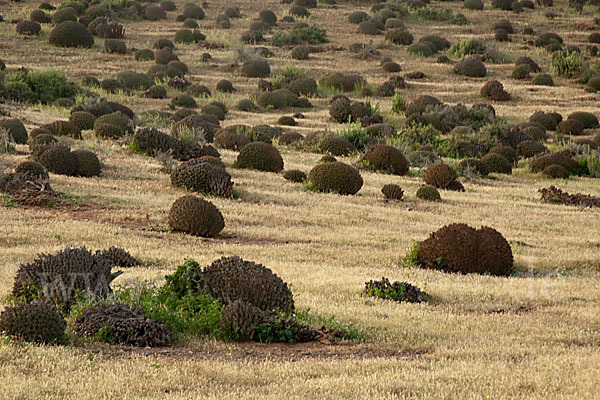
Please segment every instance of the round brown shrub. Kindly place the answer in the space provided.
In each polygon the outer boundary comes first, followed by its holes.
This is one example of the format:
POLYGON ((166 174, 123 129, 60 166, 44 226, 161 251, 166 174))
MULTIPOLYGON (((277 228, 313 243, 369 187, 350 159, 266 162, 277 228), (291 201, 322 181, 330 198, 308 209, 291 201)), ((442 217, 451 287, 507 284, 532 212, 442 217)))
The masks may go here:
POLYGON ((468 158, 461 161, 459 165, 460 169, 463 174, 468 170, 474 172, 478 175, 482 176, 486 176, 490 173, 488 166, 483 162, 477 159, 472 158, 468 158))
POLYGON ((407 45, 407 46, 412 44, 414 39, 412 34, 403 28, 394 29, 388 30, 385 34, 385 40, 395 44, 402 45, 407 45))
POLYGON ((380 144, 376 144, 368 149, 364 156, 364 160, 368 163, 368 165, 378 170, 382 170, 395 175, 405 175, 408 171, 409 167, 408 162, 402 153, 396 147, 380 144))
POLYGON ((236 162, 238 167, 252 169, 269 172, 279 172, 283 170, 284 162, 278 150, 270 144, 261 142, 252 142, 243 147, 238 155, 236 162))
POLYGON ((307 179, 307 175, 303 171, 297 170, 287 170, 283 172, 283 177, 288 181, 296 183, 301 183, 305 181, 307 179))
POLYGON ((566 170, 570 172, 575 171, 578 167, 577 162, 571 158, 568 152, 560 152, 556 153, 551 153, 541 154, 537 155, 531 160, 529 165, 532 172, 542 172, 547 166, 555 164, 563 166, 566 170))
POLYGON ((41 25, 37 22, 28 20, 24 20, 17 23, 16 27, 16 31, 18 34, 25 35, 36 35, 40 33, 41 29, 41 25))
POLYGON ((96 117, 92 114, 88 112, 84 111, 72 112, 68 120, 81 130, 88 130, 93 129, 94 124, 96 117))
POLYGON ((156 5, 150 4, 145 7, 144 12, 144 17, 149 20, 151 21, 155 21, 162 20, 167 18, 167 14, 165 10, 162 8, 156 5))
POLYGON ((4 332, 5 334, 27 342, 46 344, 58 344, 63 342, 66 328, 66 321, 55 305, 40 303, 24 303, 20 302, 13 306, 6 307, 0 315, 0 332, 4 332))
POLYGON ((181 231, 190 235, 206 237, 213 237, 222 231, 224 227, 224 220, 220 211, 212 203, 194 195, 187 195, 179 198, 173 203, 169 211, 168 220, 169 226, 175 231, 181 231))
POLYGON ((547 148, 541 143, 537 141, 533 140, 530 140, 519 143, 517 147, 517 151, 520 157, 525 158, 529 158, 534 156, 538 154, 545 153, 547 152, 547 148))
POLYGON ((484 85, 480 91, 481 96, 495 101, 508 101, 511 97, 509 93, 504 90, 502 83, 496 80, 492 80, 494 81, 489 81, 484 85))
POLYGON ((332 162, 326 162, 316 165, 310 172, 308 176, 308 180, 314 190, 324 192, 334 192, 343 195, 354 195, 360 190, 363 184, 363 180, 358 171, 354 168, 346 164, 336 161, 332 162))
POLYGON ((49 39, 49 43, 55 46, 62 47, 81 47, 90 48, 94 43, 94 39, 92 35, 83 24, 72 21, 65 21, 55 26, 53 30, 50 32, 49 39))
POLYGON ((42 153, 39 158, 39 162, 45 166, 48 171, 56 174, 72 176, 76 174, 77 168, 77 161, 75 157, 67 147, 56 145, 58 146, 52 146, 42 153))
POLYGON ((597 117, 593 114, 589 112, 574 112, 568 116, 567 120, 572 120, 574 119, 580 121, 583 125, 585 129, 595 129, 600 127, 600 124, 597 117))
POLYGON ((465 76, 470 77, 486 77, 486 69, 484 63, 479 58, 475 57, 471 57, 457 64, 454 68, 454 73, 465 76))
POLYGON ((365 12, 361 11, 354 11, 348 15, 348 22, 352 23, 353 24, 360 24, 360 23, 369 19, 369 15, 365 12))
POLYGON ((417 260, 422 267, 456 273, 477 273, 504 276, 511 274, 513 266, 513 257, 510 245, 502 235, 492 228, 484 227, 477 230, 465 224, 450 224, 431 234, 429 238, 420 244, 417 254, 417 260))
POLYGON ((79 149, 71 152, 71 153, 75 158, 77 164, 76 168, 75 175, 84 177, 88 177, 99 176, 101 173, 101 165, 99 160, 97 156, 91 151, 83 149, 79 149))
POLYGON ((372 21, 368 20, 360 23, 358 27, 358 31, 360 34, 373 35, 377 35, 381 34, 381 32, 376 23, 372 21))
POLYGON ((259 21, 269 25, 272 26, 276 25, 277 21, 277 17, 273 11, 266 9, 260 11, 258 18, 259 21))
POLYGON ((557 164, 553 164, 546 166, 543 171, 544 175, 550 178, 557 179, 564 179, 569 178, 570 174, 568 170, 562 166, 557 164))
POLYGON ((263 59, 254 59, 248 61, 243 64, 241 72, 244 76, 255 78, 265 78, 269 76, 271 72, 271 70, 267 60, 263 59))
POLYGON ((402 200, 404 193, 403 189, 398 185, 394 184, 387 184, 382 187, 381 191, 385 198, 385 199, 392 200, 398 200, 398 201, 402 200))
POLYGON ((502 155, 505 158, 511 163, 516 163, 518 159, 518 155, 516 150, 513 147, 504 145, 497 145, 493 147, 492 147, 489 152, 502 155))
POLYGON ((216 163, 201 157, 192 159, 182 163, 174 169, 171 174, 171 182, 174 186, 184 188, 188 190, 225 197, 230 197, 232 193, 233 185, 231 181, 231 177, 222 166, 222 163, 219 159, 216 163))
POLYGON ((0 120, 0 128, 6 129, 16 144, 26 144, 28 139, 28 135, 27 130, 23 123, 18 119, 14 119, 4 118, 0 120))
POLYGON ((225 130, 216 135, 214 141, 216 145, 222 148, 230 150, 238 151, 251 142, 246 136, 241 134, 225 130))
POLYGON ((428 184, 433 186, 437 188, 445 189, 449 187, 456 179, 456 175, 453 169, 448 165, 442 162, 437 162, 428 166, 425 170, 423 176, 424 181, 428 184))
POLYGON ((557 132, 568 135, 583 135, 585 127, 582 122, 576 119, 568 119, 559 123, 557 127, 557 132))
POLYGON ((327 135, 320 141, 319 145, 319 149, 321 153, 330 154, 334 156, 346 156, 355 151, 356 151, 356 147, 350 142, 346 139, 340 136, 336 135, 327 135))
POLYGON ((126 54, 127 50, 126 45, 124 41, 119 39, 105 39, 104 42, 105 51, 108 53, 122 54, 126 54))

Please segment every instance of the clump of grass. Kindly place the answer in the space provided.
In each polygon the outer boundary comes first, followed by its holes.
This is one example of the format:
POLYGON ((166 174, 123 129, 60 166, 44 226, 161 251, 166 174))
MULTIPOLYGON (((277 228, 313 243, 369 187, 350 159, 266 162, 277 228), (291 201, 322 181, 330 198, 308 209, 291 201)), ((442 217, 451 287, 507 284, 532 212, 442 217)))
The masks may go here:
POLYGON ((401 94, 397 94, 393 97, 392 102, 392 113, 397 114, 405 113, 403 112, 406 110, 407 102, 406 98, 401 94))
POLYGON ((368 142, 372 139, 368 133, 365 129, 364 130, 360 122, 351 123, 353 122, 349 122, 346 126, 338 131, 337 134, 347 140, 354 145, 356 149, 363 149, 368 142))
POLYGON ((557 76, 573 77, 575 75, 580 72, 584 64, 584 60, 580 53, 575 51, 571 52, 565 52, 557 51, 552 56, 552 67, 554 71, 557 76))

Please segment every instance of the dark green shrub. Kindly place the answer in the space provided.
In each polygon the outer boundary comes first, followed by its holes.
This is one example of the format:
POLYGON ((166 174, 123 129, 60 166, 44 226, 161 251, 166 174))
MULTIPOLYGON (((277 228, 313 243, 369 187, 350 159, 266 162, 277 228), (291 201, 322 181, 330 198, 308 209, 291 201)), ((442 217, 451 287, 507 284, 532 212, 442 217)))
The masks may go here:
POLYGON ((554 86, 554 82, 552 78, 549 74, 538 74, 533 78, 532 83, 533 85, 542 86, 554 86))
POLYGON ((464 8, 471 10, 483 10, 484 8, 484 4, 482 0, 464 0, 463 5, 464 8))
POLYGON ((215 144, 224 149, 233 150, 238 151, 251 141, 245 136, 241 134, 229 131, 223 131, 216 135, 214 140, 215 144))
POLYGON ((76 161, 76 168, 75 175, 84 177, 88 177, 99 176, 101 172, 101 165, 99 160, 97 156, 92 152, 88 150, 81 149, 79 150, 75 150, 70 153, 74 156, 76 161))
POLYGON ((482 176, 486 176, 490 173, 488 166, 483 162, 477 159, 472 158, 468 158, 461 161, 459 165, 460 170, 463 175, 467 175, 473 173, 473 172, 477 175, 482 176))
POLYGON ((376 23, 370 20, 366 20, 366 21, 361 22, 358 27, 358 31, 360 34, 371 35, 377 35, 381 34, 381 32, 376 23))
POLYGON ((335 161, 333 162, 326 162, 316 165, 310 172, 308 176, 308 182, 312 189, 316 191, 337 193, 341 195, 354 195, 360 190, 363 184, 363 180, 358 171, 354 168, 346 164, 335 161))
POLYGON ((149 155, 153 155, 158 152, 168 152, 170 151, 173 156, 178 157, 181 153, 183 149, 183 145, 178 139, 173 137, 154 128, 148 127, 137 129, 133 139, 133 143, 140 151, 149 155))
MULTIPOLYGON (((213 117, 205 115, 198 115, 192 114, 174 123, 172 127, 172 134, 177 137, 181 137, 183 135, 191 134, 194 140, 201 139, 207 142, 213 142, 214 134, 218 126, 218 121, 213 117)), ((184 146, 191 144, 192 143, 186 143, 182 140, 184 146)))
POLYGON ((16 144, 26 144, 28 139, 28 134, 26 128, 21 121, 17 119, 12 119, 4 118, 0 120, 0 128, 6 129, 16 144))
POLYGON ((272 26, 276 25, 277 21, 277 17, 273 11, 266 9, 260 11, 258 18, 258 20, 262 22, 271 26, 272 26))
POLYGON ((331 103, 329 107, 329 113, 333 120, 339 123, 346 123, 350 121, 352 116, 351 103, 345 98, 339 98, 331 103))
POLYGON ((199 107, 198 106, 198 105, 194 98, 191 96, 183 94, 176 96, 171 100, 171 106, 174 107, 195 108, 199 107))
POLYGON ((317 91, 317 84, 315 80, 311 78, 301 78, 303 77, 294 79, 289 82, 282 85, 284 89, 286 89, 298 96, 304 95, 305 96, 312 96, 316 95, 317 91))
POLYGON ((287 170, 283 172, 283 177, 288 181, 296 183, 301 183, 306 181, 307 179, 307 175, 303 171, 297 170, 287 170))
POLYGON ((477 230, 464 224, 450 224, 431 234, 429 238, 421 243, 417 251, 417 261, 422 267, 457 273, 478 273, 505 276, 511 273, 513 266, 513 257, 510 245, 506 239, 497 231, 488 227, 483 227, 477 230))
POLYGON ((369 19, 369 15, 366 13, 362 11, 354 11, 348 15, 348 21, 353 24, 360 24, 360 23, 369 19))
POLYGON ((387 278, 383 277, 380 281, 370 281, 365 283, 365 288, 362 295, 372 297, 377 297, 383 299, 387 299, 399 302, 421 303, 428 296, 417 287, 405 282, 396 281, 392 284, 387 278))
POLYGON ((512 174, 512 166, 509 160, 508 160, 503 156, 499 154, 495 153, 489 153, 480 159, 481 161, 487 165, 490 172, 500 173, 505 174, 512 174))
POLYGON ((156 21, 166 19, 167 17, 166 11, 162 8, 156 5, 150 4, 145 7, 144 12, 144 17, 149 20, 152 21, 156 21))
POLYGON ((52 21, 54 25, 60 24, 64 22, 77 22, 77 17, 78 11, 71 7, 66 7, 61 9, 60 9, 54 13, 52 17, 52 21))
POLYGON ((298 45, 293 48, 291 53, 291 57, 296 60, 305 60, 309 58, 310 50, 309 46, 303 45, 298 45))
POLYGON ((403 45, 411 45, 414 39, 412 34, 403 28, 399 28, 397 29, 392 29, 387 31, 385 35, 385 40, 396 44, 403 45))
POLYGON ((289 14, 297 18, 306 18, 310 17, 311 13, 306 8, 301 6, 295 5, 290 8, 289 13, 289 14))
POLYGON ((62 315, 54 305, 39 303, 20 303, 11 307, 6 307, 0 315, 0 331, 8 335, 27 342, 46 344, 59 344, 64 341, 66 326, 66 322, 62 315))
POLYGON ((305 139, 304 138, 300 133, 296 132, 286 132, 281 135, 278 139, 278 143, 281 145, 290 145, 301 141, 305 139))
POLYGON ((254 59, 248 61, 243 64, 241 71, 242 75, 249 77, 256 78, 264 78, 270 76, 271 70, 267 60, 263 59, 254 59))
POLYGON ((354 144, 342 137, 337 135, 326 135, 320 142, 318 147, 321 153, 329 154, 335 156, 347 156, 357 150, 354 144))
POLYGON ((317 25, 307 27, 296 26, 292 30, 285 32, 277 32, 272 39, 273 44, 279 47, 290 45, 302 44, 306 43, 314 45, 327 42, 325 29, 320 29, 317 25))
POLYGON ((354 90, 357 86, 366 83, 365 79, 359 75, 346 75, 339 73, 331 73, 326 75, 319 81, 319 85, 329 88, 336 89, 345 92, 350 92, 354 90))
POLYGON ((185 6, 183 14, 186 18, 201 20, 205 18, 205 14, 202 8, 192 3, 189 3, 185 5, 185 6))
POLYGON ((300 99, 294 93, 287 89, 278 89, 270 92, 264 92, 260 94, 257 98, 257 103, 260 107, 265 108, 269 108, 278 109, 297 106, 300 99))
POLYGON ((429 57, 433 55, 433 51, 431 47, 425 43, 415 43, 411 45, 406 49, 407 53, 413 55, 423 57, 429 57))
POLYGON ((51 146, 40 155, 39 162, 45 166, 49 172, 63 175, 74 176, 77 170, 77 161, 75 157, 68 148, 61 146, 51 146))
POLYGON ((577 162, 571 158, 568 152, 560 152, 556 153, 552 153, 540 154, 533 157, 530 162, 529 167, 532 172, 542 172, 547 166, 555 164, 560 165, 570 172, 574 172, 577 170, 578 166, 577 162))
POLYGON ((547 130, 554 131, 556 130, 558 125, 559 121, 557 121, 555 117, 548 113, 545 113, 541 111, 537 111, 529 118, 529 122, 536 123, 540 125, 547 130))
POLYGON ((584 132, 585 126, 580 120, 576 119, 568 119, 559 123, 557 127, 557 132, 568 135, 582 135, 584 132))
POLYGON ((26 20, 17 23, 16 27, 16 31, 18 34, 25 35, 37 35, 39 34, 41 30, 41 26, 38 22, 26 20))
POLYGON ((40 70, 36 71, 21 71, 8 75, 5 82, 11 98, 18 101, 34 103, 50 104, 60 98, 71 98, 75 96, 79 90, 76 84, 67 81, 63 73, 52 70, 40 70))
POLYGON ((211 203, 197 196, 191 195, 187 195, 179 198, 173 203, 169 211, 168 220, 169 226, 175 231, 180 231, 190 235, 206 237, 213 237, 222 231, 224 227, 224 220, 222 215, 218 208, 211 203))
POLYGON ((531 69, 529 65, 525 64, 518 64, 520 65, 516 65, 511 74, 511 78, 521 80, 530 79, 530 75, 531 69))
POLYGON ((514 164, 518 161, 518 156, 517 152, 513 147, 504 145, 497 145, 493 147, 492 147, 489 152, 502 155, 503 157, 511 163, 514 164))
POLYGON ((176 32, 175 37, 175 42, 178 43, 188 44, 191 43, 198 43, 204 41, 206 38, 206 36, 200 32, 196 30, 193 31, 189 29, 181 29, 176 32))
POLYGON ((273 146, 269 144, 261 142, 254 142, 248 144, 241 149, 236 161, 237 167, 242 168, 255 169, 260 171, 273 172, 279 172, 283 170, 284 164, 283 160, 278 150, 273 146))
POLYGON ((51 22, 52 18, 48 15, 42 10, 40 9, 36 9, 38 10, 33 10, 30 14, 30 20, 42 24, 51 22))
POLYGON ((81 130, 88 130, 93 129, 96 118, 93 114, 85 111, 72 112, 68 120, 81 130))
POLYGON ((167 47, 165 47, 154 52, 154 56, 156 64, 160 64, 165 65, 174 60, 179 62, 179 59, 177 55, 173 53, 173 51, 167 47))
POLYGON ((197 97, 208 97, 212 96, 210 91, 207 87, 203 85, 194 84, 189 86, 186 90, 187 93, 192 96, 197 97))
POLYGON ((520 157, 525 158, 529 158, 534 156, 538 154, 546 153, 548 148, 538 141, 533 140, 529 140, 520 143, 517 147, 517 151, 520 157))
POLYGON ((159 99, 163 99, 167 97, 167 91, 163 86, 157 85, 153 85, 147 89, 142 95, 142 96, 146 98, 159 99))
POLYGON ((150 88, 153 84, 152 80, 148 78, 148 76, 144 74, 138 73, 131 71, 126 71, 118 73, 116 78, 119 83, 124 87, 128 89, 135 90, 146 90, 150 88))
POLYGON ((278 125, 293 126, 297 126, 298 124, 294 118, 290 116, 283 116, 279 118, 276 123, 278 125))
POLYGON ((62 47, 82 47, 87 48, 91 47, 94 43, 93 35, 89 32, 85 26, 77 22, 69 21, 59 23, 50 33, 49 38, 49 43, 55 46, 62 47))
POLYGON ((574 112, 568 116, 567 120, 571 120, 574 119, 580 121, 583 125, 585 129, 596 129, 600 127, 598 119, 595 115, 589 112, 574 112))
POLYGON ((417 190, 416 195, 417 198, 428 201, 441 201, 441 197, 439 192, 436 188, 436 187, 429 185, 423 185, 417 190))

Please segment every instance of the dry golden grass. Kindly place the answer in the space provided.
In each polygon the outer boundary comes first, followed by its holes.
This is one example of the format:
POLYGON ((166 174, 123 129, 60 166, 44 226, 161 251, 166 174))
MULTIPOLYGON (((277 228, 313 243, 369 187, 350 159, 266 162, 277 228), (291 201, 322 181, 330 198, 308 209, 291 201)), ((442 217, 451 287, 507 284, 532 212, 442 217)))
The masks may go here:
MULTIPOLYGON (((81 145, 96 151, 106 166, 101 178, 82 179, 51 175, 53 188, 81 198, 81 207, 48 209, 15 207, 0 207, 0 294, 9 293, 18 263, 31 261, 38 252, 55 252, 69 245, 99 249, 113 245, 124 247, 148 266, 128 271, 115 282, 119 285, 143 278, 158 282, 187 256, 205 264, 223 255, 235 255, 267 265, 292 286, 298 309, 309 309, 356 325, 369 334, 365 344, 300 346, 281 346, 273 356, 269 347, 198 341, 165 352, 124 349, 98 345, 78 347, 43 347, 0 342, 0 399, 66 398, 281 399, 333 398, 524 399, 594 399, 598 392, 600 353, 600 274, 600 219, 596 211, 540 203, 538 188, 554 183, 520 168, 511 176, 465 183, 466 193, 442 192, 443 203, 418 202, 414 195, 422 180, 416 177, 400 177, 361 171, 365 184, 357 196, 312 193, 273 174, 229 168, 237 154, 221 151, 241 197, 237 199, 210 198, 224 214, 226 225, 222 238, 204 239, 162 231, 170 204, 184 192, 170 186, 169 178, 154 159, 134 154, 114 142, 100 141, 87 132, 81 145), (451 222, 493 226, 510 241, 521 277, 458 276, 400 265, 412 242, 451 222), (430 303, 401 304, 359 297, 365 281, 382 277, 416 283, 434 296, 430 303), (400 203, 384 203, 379 189, 388 182, 404 187, 407 199, 400 203)), ((498 115, 519 123, 536 110, 557 110, 565 115, 575 110, 596 111, 597 96, 564 79, 555 79, 559 87, 534 87, 508 78, 513 65, 489 65, 486 79, 464 79, 453 75, 450 67, 390 49, 382 49, 407 71, 422 70, 428 78, 409 82, 408 99, 431 93, 446 102, 480 103, 477 93, 486 80, 499 78, 516 100, 495 105, 498 115)), ((124 70, 146 71, 152 63, 135 62, 132 56, 104 55, 100 38, 92 50, 57 49, 47 45, 48 25, 39 39, 15 37, 13 24, 0 24, 1 56, 11 71, 21 66, 59 69, 76 81, 88 73, 104 79, 124 70)), ((207 65, 198 61, 205 48, 179 45, 177 53, 191 68, 191 80, 213 88, 218 80, 228 77, 238 89, 237 94, 215 96, 230 106, 254 91, 257 81, 227 71, 232 49, 209 51, 215 59, 207 65)), ((388 79, 376 61, 348 60, 348 52, 328 51, 292 63, 318 76, 337 69, 364 75, 373 84, 388 79)), ((461 27, 421 22, 406 23, 415 37, 439 32, 453 43, 476 35, 491 39, 490 22, 503 15, 487 6, 484 12, 462 10, 473 24, 461 27)), ((235 1, 246 17, 227 31, 214 29, 214 19, 222 7, 212 2, 200 27, 210 41, 221 41, 235 48, 240 34, 262 7, 271 7, 281 18, 289 7, 275 2, 235 1)), ((362 37, 344 20, 350 11, 361 7, 343 4, 315 9, 310 21, 327 28, 332 45, 345 47, 355 41, 383 43, 383 37, 362 37)), ((172 37, 180 25, 169 12, 169 22, 127 22, 126 37, 128 48, 149 48, 157 37, 172 37)), ((569 43, 584 44, 588 32, 573 29, 574 23, 592 23, 591 9, 579 17, 562 10, 554 28, 569 43)), ((6 107, 30 129, 64 116, 58 109, 12 106, 6 107)), ((339 127, 328 119, 325 99, 313 99, 316 106, 294 130, 304 133, 339 127)), ((515 35, 515 41, 497 46, 508 55, 530 55, 548 72, 550 59, 544 52, 524 47, 523 37, 515 35)), ((280 147, 287 169, 309 170, 321 156, 280 147)), ((282 113, 249 114, 232 110, 223 125, 274 123, 282 113)), ((528 25, 541 32, 552 28, 543 18, 544 9, 508 16, 519 30, 528 25)), ((592 179, 574 178, 559 183, 565 191, 600 195, 600 184, 592 179)), ((168 108, 168 100, 107 96, 124 102, 136 111, 168 108)), ((18 3, 0 3, 5 20, 27 16, 39 3, 29 0, 18 3)), ((291 63, 288 50, 275 48, 274 71, 291 63)), ((3 161, 13 166, 27 155, 3 156, 3 161)), ((376 99, 382 110, 390 110, 391 99, 376 99)), ((461 3, 441 3, 456 10, 461 3)))

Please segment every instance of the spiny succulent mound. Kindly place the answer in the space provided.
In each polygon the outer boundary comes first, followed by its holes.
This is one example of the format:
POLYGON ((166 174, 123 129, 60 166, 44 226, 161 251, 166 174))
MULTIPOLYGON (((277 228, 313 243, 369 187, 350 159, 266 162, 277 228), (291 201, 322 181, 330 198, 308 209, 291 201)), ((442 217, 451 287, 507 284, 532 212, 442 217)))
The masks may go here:
POLYGON ((161 347, 170 345, 172 341, 171 329, 166 325, 160 324, 153 320, 145 317, 140 307, 134 309, 125 304, 98 304, 87 308, 75 322, 75 330, 79 336, 98 336, 103 340, 111 344, 122 344, 143 347, 161 347))
POLYGON ((196 158, 182 163, 174 169, 171 174, 171 183, 175 186, 184 188, 193 191, 227 197, 231 197, 233 186, 233 182, 231 182, 231 176, 227 173, 225 169, 201 158, 196 158))
POLYGON ((214 134, 218 127, 218 120, 209 116, 203 115, 192 114, 176 122, 172 126, 172 133, 176 136, 187 130, 194 134, 196 138, 203 137, 206 142, 212 142, 214 138, 214 134))
POLYGON ((87 177, 100 176, 102 168, 101 164, 96 154, 91 151, 83 149, 79 149, 71 152, 76 161, 76 167, 75 174, 78 176, 87 177))
POLYGON ((329 113, 333 120, 339 123, 347 123, 351 120, 352 114, 351 105, 350 101, 346 98, 342 97, 332 102, 329 107, 329 113))
POLYGON ((38 161, 46 167, 49 172, 62 175, 75 176, 77 169, 77 160, 68 147, 59 145, 48 147, 40 156, 38 161))
POLYGON ((298 96, 291 91, 287 89, 278 89, 272 91, 262 92, 257 98, 257 103, 260 107, 265 108, 269 108, 278 109, 290 107, 295 107, 299 105, 299 100, 298 96))
POLYGON ((62 47, 80 47, 89 48, 94 44, 94 40, 93 36, 83 24, 71 21, 60 22, 50 33, 49 38, 49 43, 55 46, 62 47))
POLYGON ((40 254, 32 263, 19 265, 13 288, 12 295, 30 302, 35 299, 51 301, 64 307, 64 310, 69 310, 76 291, 80 291, 92 297, 105 298, 111 291, 110 284, 120 273, 111 273, 112 264, 108 259, 96 256, 84 247, 78 248, 68 247, 55 254, 40 254))
POLYGON ((411 45, 414 39, 412 34, 404 28, 399 28, 395 29, 388 30, 385 34, 385 40, 396 44, 403 45, 411 45))
POLYGON ((346 139, 340 136, 336 135, 327 135, 320 141, 319 145, 319 149, 321 153, 329 154, 335 156, 346 156, 355 151, 356 151, 356 147, 350 142, 346 139))
POLYGON ((230 150, 238 151, 251 142, 246 136, 239 133, 228 131, 230 130, 224 130, 216 135, 214 141, 216 145, 222 148, 230 150))
POLYGON ((600 127, 599 119, 593 114, 589 112, 574 112, 568 116, 567 120, 572 120, 574 119, 580 121, 584 125, 584 129, 595 129, 600 127))
POLYGON ((387 184, 382 187, 381 191, 385 198, 385 199, 390 200, 402 200, 404 193, 403 189, 398 185, 394 184, 387 184))
POLYGON ((41 30, 41 26, 39 22, 28 20, 25 20, 18 22, 16 26, 16 31, 18 34, 25 35, 35 35, 39 34, 41 30))
POLYGON ((293 169, 295 170, 288 170, 284 171, 283 176, 285 180, 296 183, 300 183, 304 182, 307 178, 307 174, 302 171, 298 170, 293 169))
POLYGON ((343 195, 354 195, 360 190, 363 184, 363 180, 359 172, 351 166, 337 161, 332 162, 325 162, 317 165, 309 172, 308 180, 314 190, 324 192, 334 192, 343 195))
POLYGON ((441 201, 441 197, 439 192, 435 186, 429 185, 423 185, 417 190, 416 195, 417 198, 428 201, 441 201))
POLYGON ((205 237, 213 237, 222 231, 224 227, 224 220, 222 214, 215 205, 195 195, 187 195, 179 198, 173 203, 169 211, 168 220, 169 226, 175 231, 181 231, 191 235, 205 237))
POLYGON ((281 135, 278 139, 278 143, 281 145, 289 145, 303 140, 304 138, 300 133, 296 132, 286 132, 281 135))
POLYGON ((15 169, 15 173, 21 173, 29 176, 33 178, 42 179, 48 179, 48 173, 45 167, 41 163, 34 161, 22 161, 15 169))
POLYGON ((448 165, 442 162, 437 162, 428 166, 424 172, 423 176, 424 182, 437 188, 448 189, 453 183, 456 179, 456 174, 452 168, 448 165))
POLYGON ((518 160, 518 153, 513 147, 505 145, 497 145, 493 147, 492 147, 489 152, 502 155, 507 160, 512 164, 515 164, 518 160))
POLYGON ((520 157, 525 158, 529 158, 534 156, 538 154, 546 153, 548 150, 545 145, 544 145, 538 141, 532 140, 527 140, 520 143, 517 147, 517 151, 520 157))
POLYGON ((96 251, 96 257, 103 257, 109 260, 112 266, 120 267, 125 268, 139 266, 143 263, 134 257, 128 252, 122 248, 111 246, 110 248, 96 251))
POLYGON ((544 168, 543 173, 546 176, 550 178, 557 179, 559 178, 564 179, 569 178, 570 174, 568 170, 562 166, 557 164, 551 164, 544 168))
POLYGON ((563 152, 541 154, 537 155, 532 158, 529 165, 532 172, 541 172, 547 167, 554 164, 560 165, 564 167, 567 171, 571 172, 575 171, 579 167, 576 161, 572 159, 568 151, 563 152))
POLYGON ((486 69, 484 63, 479 58, 475 57, 471 57, 457 64, 454 68, 454 73, 465 76, 470 77, 486 77, 486 69))
POLYGON ((491 100, 498 101, 507 101, 511 99, 511 95, 505 91, 503 86, 500 82, 496 80, 491 80, 493 81, 489 81, 481 88, 480 93, 481 96, 491 100))
POLYGON ((477 273, 504 276, 511 274, 513 263, 513 257, 510 245, 500 233, 490 227, 483 227, 477 230, 465 224, 454 223, 443 227, 430 235, 431 236, 420 244, 417 254, 417 261, 422 267, 441 270, 446 272, 469 273, 477 273))
POLYGON ((50 131, 52 135, 59 136, 67 136, 76 139, 82 139, 81 130, 78 126, 73 123, 69 121, 58 120, 53 122, 49 124, 44 125, 41 127, 50 131))
POLYGON ((512 165, 510 161, 505 158, 502 154, 490 152, 481 158, 481 162, 485 163, 488 168, 491 172, 506 174, 512 174, 512 165))
POLYGON ((269 64, 266 59, 259 58, 255 58, 244 63, 241 70, 242 75, 247 77, 258 78, 264 78, 270 76, 271 70, 269 64))
POLYGON ((377 297, 383 299, 388 299, 400 302, 421 303, 428 296, 417 287, 406 282, 402 282, 396 281, 392 284, 388 278, 382 277, 382 279, 378 281, 371 280, 365 283, 365 288, 362 294, 364 296, 377 297))
POLYGON ((396 147, 380 144, 376 144, 368 149, 364 156, 364 159, 369 165, 377 170, 381 170, 396 175, 404 175, 408 172, 409 166, 408 162, 402 153, 396 147))
POLYGON ((86 111, 77 111, 70 114, 69 121, 81 130, 88 130, 93 129, 95 120, 96 120, 96 116, 86 111))
POLYGON ((260 171, 275 172, 279 172, 283 170, 284 162, 278 150, 270 144, 261 142, 252 142, 242 148, 239 153, 236 161, 239 168, 244 168, 255 169, 260 171))
POLYGON ((6 129, 16 144, 26 144, 28 139, 28 135, 27 130, 23 123, 18 119, 14 119, 4 118, 0 120, 0 128, 6 129))
POLYGON ((272 311, 276 310, 287 311, 294 311, 293 295, 285 282, 268 268, 260 264, 250 261, 246 261, 239 257, 233 256, 231 257, 223 257, 215 261, 210 265, 204 268, 201 278, 200 285, 203 291, 227 305, 237 300, 247 302, 264 311, 272 311))
POLYGON ((183 149, 183 146, 180 140, 156 129, 151 127, 144 127, 137 130, 133 138, 133 142, 139 150, 149 155, 153 155, 157 152, 166 152, 170 151, 174 157, 178 157, 181 153, 183 149))
POLYGON ((46 344, 52 344, 61 343, 64 338, 66 327, 66 322, 61 314, 53 304, 36 303, 19 303, 14 306, 5 308, 0 315, 0 331, 8 335, 27 342, 46 344))

